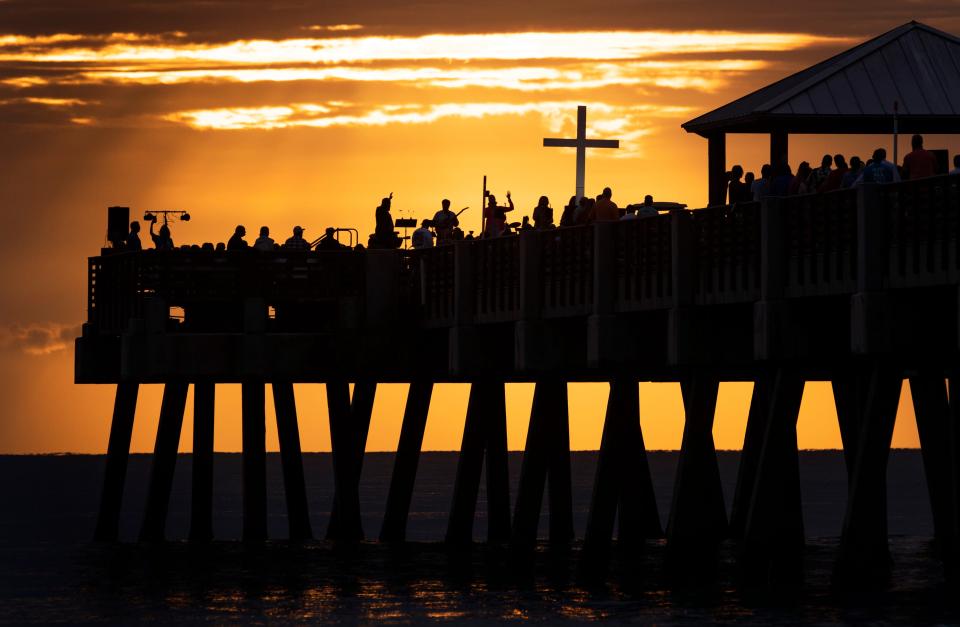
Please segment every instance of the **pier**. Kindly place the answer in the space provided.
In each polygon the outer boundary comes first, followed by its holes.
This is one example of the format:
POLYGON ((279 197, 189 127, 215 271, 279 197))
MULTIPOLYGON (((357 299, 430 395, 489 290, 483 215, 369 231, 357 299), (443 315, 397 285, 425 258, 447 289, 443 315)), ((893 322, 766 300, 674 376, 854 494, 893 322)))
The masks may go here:
POLYGON ((910 379, 938 545, 946 557, 960 550, 960 457, 956 452, 960 312, 960 175, 906 182, 665 213, 660 216, 460 242, 422 251, 380 250, 322 252, 108 251, 89 259, 88 318, 76 343, 76 382, 117 385, 97 539, 115 538, 139 385, 165 384, 141 539, 161 541, 188 389, 194 385, 195 418, 191 541, 211 539, 213 419, 217 383, 242 383, 243 538, 252 542, 266 540, 265 385, 273 386, 291 539, 325 536, 340 543, 361 540, 358 482, 377 384, 399 381, 410 385, 380 541, 402 542, 433 385, 465 381, 472 385, 445 541, 457 545, 471 542, 480 478, 485 475, 490 541, 525 551, 535 542, 544 493, 549 485, 549 541, 559 545, 573 541, 566 383, 578 381, 609 381, 610 392, 584 545, 584 552, 597 557, 634 542, 665 536, 672 564, 709 559, 721 541, 736 539, 745 576, 765 580, 793 579, 799 573, 804 541, 797 460, 796 423, 805 380, 832 381, 847 465, 849 494, 837 568, 839 577, 881 576, 889 570, 886 523, 886 465, 902 379, 910 379), (667 529, 660 528, 640 426, 637 387, 639 381, 675 381, 681 384, 685 414, 681 453, 667 529), (307 509, 293 386, 296 382, 326 384, 336 490, 328 530, 312 530, 307 509), (752 381, 754 385, 732 514, 727 518, 711 431, 720 381, 752 381), (504 384, 511 382, 536 383, 518 495, 508 494, 504 384))

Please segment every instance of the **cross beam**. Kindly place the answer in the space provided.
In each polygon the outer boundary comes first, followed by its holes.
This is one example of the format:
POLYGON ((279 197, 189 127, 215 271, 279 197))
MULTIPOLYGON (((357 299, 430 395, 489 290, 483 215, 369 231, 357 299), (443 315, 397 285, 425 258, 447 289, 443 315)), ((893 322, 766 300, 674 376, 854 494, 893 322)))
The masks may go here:
POLYGON ((619 148, 619 140, 586 139, 586 106, 580 105, 577 112, 577 135, 576 139, 554 138, 543 138, 543 147, 573 147, 577 149, 576 162, 576 194, 578 199, 584 196, 585 178, 585 164, 586 148, 619 148))

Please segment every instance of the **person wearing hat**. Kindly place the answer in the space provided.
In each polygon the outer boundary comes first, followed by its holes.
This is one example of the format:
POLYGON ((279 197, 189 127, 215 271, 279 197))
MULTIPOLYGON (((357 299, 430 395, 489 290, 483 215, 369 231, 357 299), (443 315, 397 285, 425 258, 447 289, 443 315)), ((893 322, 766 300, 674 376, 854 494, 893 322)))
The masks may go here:
POLYGON ((283 247, 288 250, 307 251, 310 249, 310 244, 303 237, 303 227, 299 226, 295 226, 293 229, 293 235, 286 240, 283 247))

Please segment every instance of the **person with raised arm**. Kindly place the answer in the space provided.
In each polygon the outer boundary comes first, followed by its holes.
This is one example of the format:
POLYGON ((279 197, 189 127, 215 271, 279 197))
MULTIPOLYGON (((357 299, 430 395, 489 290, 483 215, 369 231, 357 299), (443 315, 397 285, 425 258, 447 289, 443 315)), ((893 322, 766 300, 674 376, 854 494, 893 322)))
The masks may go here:
POLYGON ((485 237, 497 237, 504 233, 506 223, 506 213, 514 210, 514 205, 509 190, 506 194, 508 206, 499 206, 493 193, 488 194, 488 202, 487 206, 484 210, 484 216, 486 224, 484 234, 485 237))

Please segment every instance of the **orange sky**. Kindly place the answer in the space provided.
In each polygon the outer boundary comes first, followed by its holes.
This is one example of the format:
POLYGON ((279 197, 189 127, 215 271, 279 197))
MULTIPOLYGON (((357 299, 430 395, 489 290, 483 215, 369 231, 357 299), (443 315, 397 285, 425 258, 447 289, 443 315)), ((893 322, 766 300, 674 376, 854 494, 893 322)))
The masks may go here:
MULTIPOLYGON (((85 316, 86 259, 103 244, 106 206, 190 210, 194 220, 174 227, 176 243, 226 240, 238 222, 252 232, 263 223, 283 238, 295 223, 316 234, 329 225, 372 230, 374 205, 392 190, 398 216, 431 216, 444 196, 469 209, 461 219, 478 230, 481 177, 487 175, 494 193, 512 192, 521 213, 529 213, 541 193, 559 207, 573 192, 573 151, 541 148, 541 138, 573 134, 576 104, 587 104, 591 136, 621 139, 621 150, 588 153, 587 192, 609 185, 620 203, 637 202, 645 195, 701 206, 705 199, 705 140, 683 133, 679 123, 914 17, 950 32, 960 32, 955 2, 873 2, 867 19, 859 8, 820 1, 757 13, 750 2, 727 2, 722 13, 704 0, 590 3, 537 3, 427 4, 402 10, 387 2, 263 3, 147 2, 130 5, 114 0, 78 8, 67 2, 8 0, 0 3, 0 226, 3 237, 0 279, 7 295, 0 303, 0 390, 7 403, 0 425, 0 453, 105 451, 112 400, 110 387, 72 385, 72 339, 85 316)), ((678 448, 683 414, 677 384, 641 384, 642 425, 648 448, 678 448)), ((458 449, 467 400, 464 386, 438 386, 427 428, 425 449, 458 449)), ((839 437, 828 384, 808 384, 799 426, 801 448, 838 447, 839 437)), ((605 384, 571 385, 571 443, 578 450, 598 447, 606 398, 605 384)), ((723 384, 715 431, 718 448, 740 448, 749 400, 750 384, 723 384)), ((890 137, 791 137, 791 162, 816 161, 825 151, 865 156, 890 137)), ((395 448, 406 388, 382 386, 368 443, 371 451, 395 448)), ((322 386, 298 386, 304 449, 330 449, 322 386)), ((220 386, 216 449, 239 450, 239 390, 220 386)), ((141 392, 133 450, 152 451, 160 389, 151 387, 141 392)), ((509 445, 522 448, 533 387, 508 386, 509 445)), ((727 160, 757 171, 767 150, 764 137, 730 137, 727 160)), ((916 446, 916 430, 905 394, 893 445, 916 446)), ((960 149, 954 138, 929 137, 927 146, 960 149)), ((181 448, 189 450, 189 417, 181 448)))

